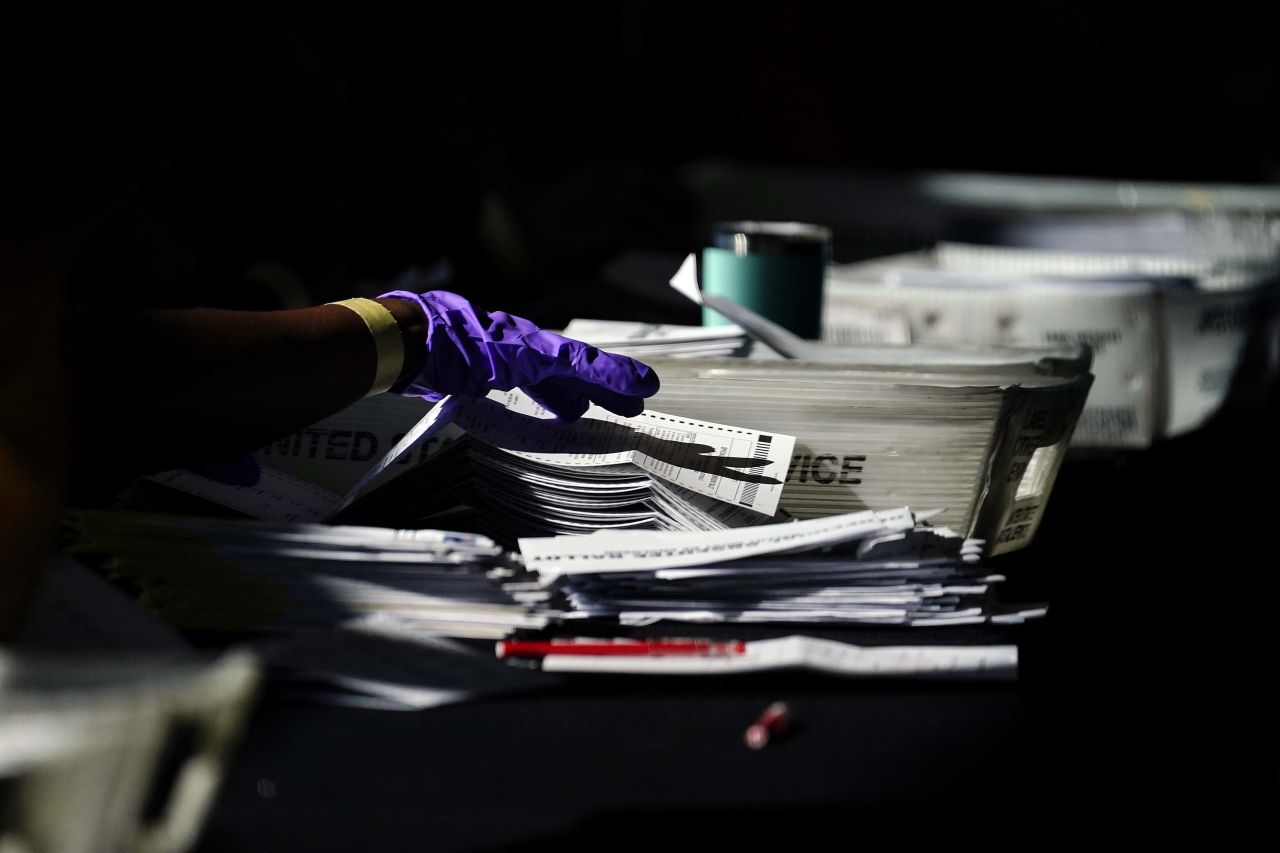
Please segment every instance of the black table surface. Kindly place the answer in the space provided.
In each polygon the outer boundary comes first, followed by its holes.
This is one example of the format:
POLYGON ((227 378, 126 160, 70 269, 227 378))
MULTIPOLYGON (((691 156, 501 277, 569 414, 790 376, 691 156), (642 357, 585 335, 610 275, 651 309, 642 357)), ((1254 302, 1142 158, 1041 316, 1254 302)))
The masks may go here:
POLYGON ((1219 850, 1241 842, 1273 847, 1280 838, 1280 704, 1271 688, 1277 649, 1274 474, 1274 406, 1263 416, 1229 419, 1142 453, 1070 460, 1061 473, 1044 523, 1032 547, 991 562, 1011 577, 1006 597, 1050 600, 1049 618, 1016 631, 1024 667, 1017 683, 865 681, 797 673, 718 678, 576 677, 560 687, 406 714, 306 704, 267 691, 234 758, 201 841, 200 850, 476 849, 788 844, 802 848, 835 842, 1014 844, 1212 841, 1219 850), (795 727, 759 752, 745 747, 742 734, 770 702, 781 700, 791 706, 795 727))

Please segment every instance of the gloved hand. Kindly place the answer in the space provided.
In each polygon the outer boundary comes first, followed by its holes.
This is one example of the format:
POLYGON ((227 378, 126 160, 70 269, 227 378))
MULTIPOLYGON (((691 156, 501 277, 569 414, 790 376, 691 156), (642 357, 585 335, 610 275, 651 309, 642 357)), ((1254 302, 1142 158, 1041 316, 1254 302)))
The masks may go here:
POLYGON ((400 289, 380 296, 415 301, 426 315, 426 357, 421 370, 392 386, 392 392, 437 400, 448 394, 482 396, 491 390, 507 391, 517 386, 558 418, 571 421, 583 415, 590 401, 626 418, 638 415, 644 408, 644 399, 656 393, 660 384, 655 372, 641 362, 544 330, 525 319, 502 312, 486 312, 463 297, 446 291, 432 291, 420 294, 400 289))

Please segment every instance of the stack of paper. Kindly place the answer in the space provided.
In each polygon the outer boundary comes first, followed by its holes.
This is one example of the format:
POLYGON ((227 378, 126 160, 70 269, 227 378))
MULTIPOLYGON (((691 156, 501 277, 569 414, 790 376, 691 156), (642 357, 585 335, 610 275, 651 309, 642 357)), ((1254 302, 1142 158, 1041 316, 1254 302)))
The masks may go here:
POLYGON ((563 331, 566 336, 593 344, 598 347, 644 360, 656 357, 686 358, 691 357, 731 357, 745 354, 749 347, 750 340, 742 328, 732 325, 706 327, 582 319, 573 319, 563 331))
MULTIPOLYGON (((594 406, 577 423, 561 423, 518 390, 473 400, 455 399, 433 416, 440 427, 418 432, 417 441, 430 434, 440 439, 426 462, 381 483, 376 475, 333 516, 336 520, 412 527, 437 524, 445 517, 453 524, 476 524, 499 541, 512 543, 521 536, 631 528, 706 530, 768 522, 777 511, 785 472, 795 440, 790 436, 683 418, 650 409, 635 418, 622 418, 594 406)), ((413 454, 412 440, 398 449, 413 454)), ((392 457, 382 467, 394 472, 392 457)))
POLYGON ((563 619, 616 619, 627 625, 645 625, 663 620, 708 623, 771 623, 778 622, 946 625, 1019 620, 1043 613, 1042 607, 1004 613, 996 607, 990 589, 1003 578, 976 564, 983 545, 945 529, 917 528, 917 517, 906 508, 885 512, 866 512, 751 529, 692 534, 627 532, 520 540, 526 565, 562 594, 563 619))
MULTIPOLYGON (((413 426, 341 496, 276 468, 264 467, 261 482, 248 488, 221 484, 179 469, 148 477, 147 482, 200 497, 250 517, 279 522, 324 521, 415 528, 479 529, 512 544, 518 536, 638 526, 662 529, 708 529, 766 523, 777 514, 785 469, 795 442, 792 437, 682 418, 651 410, 626 419, 594 406, 577 423, 562 423, 517 390, 479 399, 446 398, 413 426)), ((164 496, 133 501, 129 508, 153 509, 164 505, 164 496)))
POLYGON ((275 524, 84 511, 71 513, 66 523, 67 550, 91 563, 98 563, 109 578, 138 594, 142 602, 179 630, 240 634, 328 626, 373 613, 391 614, 419 630, 464 637, 502 637, 517 628, 540 628, 546 620, 529 612, 534 600, 516 601, 498 585, 516 571, 500 547, 484 536, 433 530, 406 530, 305 524, 275 524))
MULTIPOLYGON (((1105 229, 1080 224, 1038 227, 1035 240, 1048 247, 941 244, 933 251, 832 268, 824 306, 824 341, 843 343, 868 309, 896 315, 909 325, 913 342, 935 345, 974 344, 1035 345, 1085 344, 1093 349, 1096 380, 1074 441, 1080 446, 1142 447, 1159 437, 1177 435, 1199 426, 1222 406, 1229 393, 1243 389, 1242 369, 1251 335, 1266 337, 1270 320, 1266 294, 1275 280, 1280 243, 1260 232, 1246 235, 1200 234, 1178 253, 1170 237, 1112 225, 1105 229), (1082 246, 1107 242, 1107 251, 1085 251, 1082 246), (1125 238, 1136 248, 1123 251, 1125 238)), ((1262 382, 1268 381, 1266 367, 1255 371, 1262 382)))
MULTIPOLYGON (((414 710, 467 700, 494 692, 537 688, 548 680, 533 670, 508 668, 495 660, 487 645, 439 636, 439 627, 380 611, 329 627, 268 635, 253 645, 275 688, 323 702, 386 709, 414 710)), ((13 646, 16 651, 48 661, 52 655, 102 659, 137 660, 150 672, 159 663, 192 656, 192 648, 185 638, 130 596, 69 555, 61 553, 45 569, 28 620, 13 646)), ((546 592, 535 590, 512 598, 542 602, 546 592)), ((0 682, 4 681, 3 657, 0 653, 0 682)), ((474 625, 461 626, 467 635, 474 633, 474 625)), ((445 625, 443 630, 457 634, 457 627, 445 625)))

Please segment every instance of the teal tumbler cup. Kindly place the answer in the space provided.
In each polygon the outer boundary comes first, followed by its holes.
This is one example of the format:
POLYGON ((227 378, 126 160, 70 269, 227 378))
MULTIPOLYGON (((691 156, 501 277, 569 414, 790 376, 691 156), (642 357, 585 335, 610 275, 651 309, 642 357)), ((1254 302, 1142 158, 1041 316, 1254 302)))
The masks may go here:
MULTIPOLYGON (((813 340, 820 338, 824 279, 831 252, 831 234, 828 228, 812 224, 788 222, 726 222, 714 226, 709 246, 702 253, 701 288, 706 293, 726 297, 777 323, 802 338, 813 340)), ((722 325, 729 322, 715 311, 703 306, 703 326, 722 325)))

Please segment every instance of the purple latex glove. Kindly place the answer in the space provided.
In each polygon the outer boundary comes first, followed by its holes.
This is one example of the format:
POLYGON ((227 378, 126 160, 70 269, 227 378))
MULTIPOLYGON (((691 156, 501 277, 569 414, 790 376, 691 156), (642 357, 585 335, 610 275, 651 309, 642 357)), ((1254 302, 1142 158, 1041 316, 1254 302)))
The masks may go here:
POLYGON ((656 373, 644 363, 539 328, 528 320, 502 312, 486 312, 463 297, 446 291, 415 292, 398 290, 380 296, 415 301, 425 313, 427 331, 425 364, 417 374, 403 379, 392 388, 393 392, 436 400, 447 394, 482 396, 492 390, 504 391, 518 387, 561 420, 573 420, 581 416, 592 402, 626 418, 638 415, 644 408, 644 399, 656 393, 660 385, 656 373))

